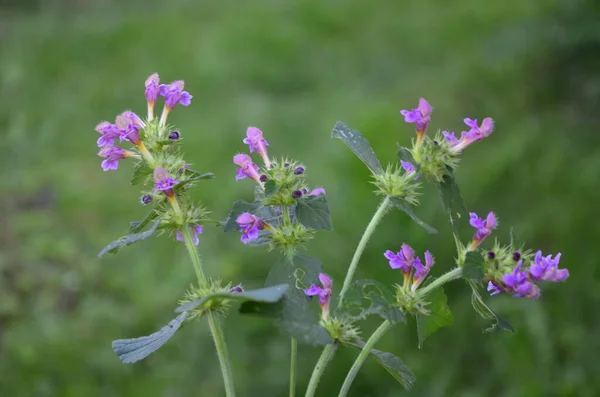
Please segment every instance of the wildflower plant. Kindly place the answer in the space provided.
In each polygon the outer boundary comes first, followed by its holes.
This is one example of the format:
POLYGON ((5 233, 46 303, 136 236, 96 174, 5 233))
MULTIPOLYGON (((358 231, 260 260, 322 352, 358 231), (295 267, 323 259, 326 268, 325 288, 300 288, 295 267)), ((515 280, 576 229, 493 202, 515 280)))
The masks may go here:
POLYGON ((500 224, 496 213, 489 211, 482 216, 467 210, 454 176, 463 150, 493 133, 494 122, 488 117, 481 121, 465 118, 466 129, 458 138, 454 132, 440 131, 431 138, 427 133, 432 120, 433 107, 422 97, 415 109, 400 111, 406 123, 415 124, 416 136, 410 148, 398 146, 398 162, 383 167, 364 135, 338 121, 331 135, 346 144, 370 170, 374 192, 381 200, 354 251, 341 285, 332 279, 318 259, 305 255, 305 243, 323 230, 333 230, 325 188, 308 186, 306 178, 311 166, 288 157, 274 157, 273 150, 260 128, 249 127, 237 153, 232 153, 233 164, 231 177, 240 182, 241 188, 252 192, 252 201, 235 200, 227 217, 221 221, 211 220, 209 211, 185 193, 201 181, 215 178, 213 174, 194 171, 183 158, 180 148, 182 132, 167 123, 169 115, 176 105, 189 106, 193 97, 184 90, 183 80, 161 85, 157 73, 146 79, 147 118, 143 119, 129 110, 117 116, 115 123, 103 122, 96 127, 103 171, 118 170, 121 159, 135 162, 132 184, 142 186, 140 203, 149 209, 146 218, 130 225, 130 234, 109 244, 100 254, 114 253, 124 246, 149 238, 158 232, 169 235, 186 247, 197 277, 178 303, 176 318, 152 335, 113 341, 113 349, 125 364, 139 361, 160 348, 186 323, 206 318, 214 340, 228 397, 235 395, 230 359, 219 321, 235 301, 242 302, 238 310, 243 314, 269 318, 290 337, 290 397, 296 394, 296 357, 299 344, 324 347, 314 369, 304 396, 313 397, 325 369, 340 347, 357 348, 359 352, 341 387, 339 397, 346 396, 364 361, 370 356, 408 390, 416 380, 409 368, 394 354, 373 349, 375 344, 393 327, 414 317, 420 346, 435 331, 453 322, 452 314, 442 287, 448 282, 462 278, 471 293, 474 310, 492 323, 485 331, 506 330, 514 332, 512 325, 492 311, 485 303, 481 290, 492 296, 507 294, 517 298, 539 299, 543 282, 560 283, 569 277, 569 270, 559 267, 562 254, 550 255, 528 249, 513 238, 506 244, 490 238, 500 224), (383 252, 380 265, 388 266, 393 283, 354 279, 363 252, 378 226, 392 209, 399 209, 430 234, 438 231, 418 218, 417 211, 424 183, 435 183, 441 195, 441 203, 451 225, 457 255, 453 258, 436 258, 433 251, 417 252, 407 241, 383 252), (280 258, 270 271, 264 288, 247 291, 241 284, 205 276, 197 247, 202 247, 202 234, 216 231, 212 226, 237 234, 242 244, 277 252, 280 258), (381 324, 372 335, 361 335, 361 322, 371 315, 381 317, 381 324), (159 97, 165 97, 161 116, 155 117, 154 110, 159 97))

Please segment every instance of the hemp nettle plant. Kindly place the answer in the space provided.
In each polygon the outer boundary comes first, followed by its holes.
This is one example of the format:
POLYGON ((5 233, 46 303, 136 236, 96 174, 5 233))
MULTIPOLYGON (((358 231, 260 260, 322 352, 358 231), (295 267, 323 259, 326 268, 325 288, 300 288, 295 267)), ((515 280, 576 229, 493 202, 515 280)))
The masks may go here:
POLYGON ((397 323, 407 323, 407 317, 415 317, 420 347, 428 336, 453 320, 442 285, 462 278, 471 290, 474 310, 493 323, 486 331, 503 330, 514 331, 510 323, 498 316, 485 304, 480 291, 483 285, 491 295, 505 293, 536 300, 540 295, 539 281, 560 282, 569 276, 568 269, 559 269, 560 254, 544 256, 540 250, 535 253, 512 239, 507 243, 496 241, 485 249, 483 244, 498 226, 497 216, 492 211, 483 217, 467 210, 454 177, 463 150, 492 133, 493 123, 491 117, 482 120, 463 119, 468 128, 458 139, 453 132, 441 131, 432 138, 426 134, 433 110, 425 99, 420 99, 417 109, 400 111, 405 121, 416 125, 416 137, 411 148, 398 147, 399 163, 383 168, 365 136, 338 121, 331 136, 344 142, 371 171, 376 194, 382 199, 355 250, 337 299, 333 301, 333 282, 318 259, 300 254, 300 248, 320 230, 333 230, 325 188, 310 188, 305 179, 308 168, 301 162, 285 157, 277 159, 268 153, 268 143, 259 128, 249 127, 243 141, 250 151, 232 156, 237 168, 236 180, 250 179, 254 191, 254 202, 235 201, 227 218, 222 221, 210 220, 208 210, 185 193, 201 181, 214 178, 213 173, 200 173, 191 169, 180 152, 180 132, 167 123, 168 115, 177 104, 189 106, 193 97, 184 90, 183 80, 159 85, 159 74, 153 74, 145 82, 148 114, 145 120, 128 110, 120 114, 114 123, 102 122, 95 129, 102 135, 98 140, 103 171, 117 170, 120 160, 130 158, 135 161, 132 184, 142 186, 141 204, 151 207, 144 220, 130 223, 130 234, 111 243, 100 252, 101 256, 150 237, 158 232, 171 234, 185 245, 198 280, 183 295, 176 310, 177 316, 160 330, 148 336, 113 341, 113 349, 123 363, 133 363, 143 359, 160 348, 185 324, 195 319, 207 318, 215 344, 228 397, 235 396, 230 360, 220 323, 234 301, 240 301, 239 311, 244 314, 270 318, 291 338, 290 395, 294 397, 297 344, 325 346, 315 366, 305 396, 314 396, 324 370, 340 347, 358 348, 359 353, 341 388, 339 396, 346 396, 356 375, 367 358, 371 357, 408 390, 416 380, 412 372, 396 355, 372 349, 378 340, 397 323), (398 208, 431 234, 437 231, 417 217, 414 209, 419 203, 420 188, 424 180, 436 184, 440 191, 442 204, 452 227, 457 257, 443 260, 456 265, 437 278, 428 276, 436 260, 429 250, 419 257, 407 242, 382 254, 382 265, 386 259, 392 271, 400 271, 399 283, 392 285, 373 280, 353 280, 361 255, 378 225, 392 208, 398 208), (205 276, 197 247, 206 224, 222 227, 225 232, 241 232, 241 243, 280 252, 281 260, 271 269, 263 289, 245 290, 241 285, 205 276), (360 336, 360 321, 371 315, 381 316, 382 322, 378 329, 364 340, 360 336), (159 119, 154 114, 155 103, 160 96, 164 97, 164 106, 159 119), (467 221, 475 231, 469 242, 460 236, 467 229, 467 221), (115 145, 116 140, 133 144, 129 151, 115 145), (318 317, 311 297, 317 296, 321 311, 318 317), (260 157, 261 165, 254 163, 251 153, 260 157))

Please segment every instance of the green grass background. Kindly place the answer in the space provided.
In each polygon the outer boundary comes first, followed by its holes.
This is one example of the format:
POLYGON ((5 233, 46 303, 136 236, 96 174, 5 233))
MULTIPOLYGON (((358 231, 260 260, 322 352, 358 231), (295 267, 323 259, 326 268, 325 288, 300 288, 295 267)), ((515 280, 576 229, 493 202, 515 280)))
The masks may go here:
MULTIPOLYGON (((383 162, 395 161, 395 143, 410 144, 413 128, 403 123, 397 110, 413 107, 422 95, 435 107, 431 129, 461 130, 463 117, 496 119, 495 134, 465 151, 457 175, 468 209, 481 213, 494 209, 502 221, 497 237, 507 240, 511 226, 533 249, 563 253, 562 263, 572 274, 565 284, 545 286, 538 302, 516 300, 506 296, 486 298, 490 305, 513 323, 519 333, 481 334, 487 324, 471 309, 469 288, 459 281, 445 289, 456 320, 417 348, 414 322, 395 327, 376 347, 397 353, 418 377, 414 389, 408 394, 378 365, 368 362, 355 381, 351 396, 599 396, 600 269, 597 258, 600 148, 598 107, 600 103, 600 36, 596 25, 600 12, 594 1, 550 0, 365 1, 361 0, 235 1, 5 1, 0 4, 0 396, 37 396, 224 396, 222 380, 213 345, 204 321, 185 328, 155 355, 135 365, 122 365, 109 347, 112 339, 149 334, 171 320, 175 304, 194 277, 182 245, 165 237, 142 242, 100 261, 95 255, 108 242, 126 232, 129 221, 141 219, 145 210, 138 202, 139 192, 129 184, 131 165, 124 162, 118 172, 102 172, 96 153, 94 125, 128 108, 144 114, 143 81, 150 73, 159 72, 164 80, 184 79, 194 99, 190 108, 176 108, 170 120, 182 130, 186 158, 197 170, 218 175, 192 193, 209 207, 217 219, 225 217, 233 200, 251 198, 251 183, 234 181, 233 154, 246 149, 241 142, 247 126, 258 125, 268 138, 272 155, 293 157, 306 164, 310 184, 327 188, 335 232, 320 232, 307 251, 323 261, 338 290, 354 248, 377 205, 365 166, 344 146, 328 136, 337 119, 365 133, 383 162)), ((234 310, 224 322, 239 396, 287 396, 289 340, 265 320, 241 317, 234 310)), ((406 241, 420 251, 430 248, 438 260, 432 274, 439 275, 453 264, 453 240, 436 191, 428 185, 417 213, 441 232, 430 236, 400 212, 392 212, 378 229, 361 262, 358 277, 398 282, 381 253, 406 241)), ((241 244, 238 235, 207 228, 200 245, 208 274, 260 287, 276 256, 241 244)), ((335 396, 357 352, 342 350, 325 374, 317 395, 335 396)), ((299 355, 298 394, 302 395, 321 349, 301 346, 299 355)), ((377 326, 378 319, 363 324, 366 335, 377 326)))

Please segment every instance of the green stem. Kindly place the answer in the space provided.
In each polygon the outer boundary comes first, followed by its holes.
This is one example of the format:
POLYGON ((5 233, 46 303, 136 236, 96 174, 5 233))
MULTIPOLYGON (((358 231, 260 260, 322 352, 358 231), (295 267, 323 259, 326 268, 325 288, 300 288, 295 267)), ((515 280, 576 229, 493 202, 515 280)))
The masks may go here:
POLYGON ((305 397, 313 397, 317 388, 320 378, 326 367, 328 363, 334 355, 337 348, 337 343, 335 342, 332 344, 328 344, 324 349, 314 369, 306 392, 305 397))
POLYGON ((297 352, 297 343, 296 339, 292 337, 291 340, 291 350, 290 373, 289 397, 295 397, 295 382, 296 374, 297 352))
POLYGON ((436 279, 432 282, 426 286, 416 291, 421 298, 425 296, 435 289, 439 287, 447 282, 460 278, 462 274, 462 268, 458 267, 441 276, 436 279))
POLYGON ((351 262, 339 296, 338 307, 342 305, 344 296, 350 287, 360 258, 367 244, 375 230, 378 224, 381 220, 390 206, 391 198, 387 195, 375 213, 364 232, 362 237, 357 247, 351 262))
POLYGON ((370 337, 362 348, 362 349, 347 375, 340 391, 338 397, 345 397, 349 391, 353 381, 364 363, 373 347, 379 340, 392 326, 390 321, 386 319, 380 326, 370 337))
MULTIPOLYGON (((235 392, 231 367, 226 344, 224 338, 219 319, 216 313, 209 310, 207 312, 208 321, 211 332, 216 348, 225 385, 226 397, 235 397, 235 392)), ((201 287, 207 287, 208 285, 206 277, 203 273, 199 254, 193 242, 193 238, 190 230, 189 225, 184 225, 183 230, 184 241, 195 270, 199 283, 201 287)))

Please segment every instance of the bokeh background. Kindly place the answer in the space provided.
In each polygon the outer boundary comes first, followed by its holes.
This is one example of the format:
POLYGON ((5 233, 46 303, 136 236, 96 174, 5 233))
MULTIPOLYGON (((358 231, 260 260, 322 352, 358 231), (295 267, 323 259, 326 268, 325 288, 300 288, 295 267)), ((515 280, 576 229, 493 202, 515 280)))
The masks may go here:
MULTIPOLYGON (((182 245, 165 237, 143 242, 101 260, 95 255, 106 243, 127 232, 128 222, 144 216, 137 189, 129 184, 131 165, 124 162, 118 172, 101 172, 93 126, 128 108, 144 114, 143 81, 157 71, 165 81, 184 79, 194 98, 191 108, 176 108, 171 119, 182 131, 187 159, 200 171, 212 171, 218 176, 193 192, 222 220, 234 199, 250 199, 252 184, 234 181, 233 153, 244 150, 241 140, 248 125, 258 125, 269 139, 271 154, 292 156, 306 164, 311 185, 326 187, 336 231, 319 233, 307 252, 321 259, 339 287, 355 245, 377 205, 365 166, 340 142, 329 139, 333 124, 340 119, 366 135, 384 163, 395 161, 395 143, 409 144, 414 130, 397 114, 424 96, 435 107, 431 129, 461 130, 463 117, 496 119, 495 134, 465 151, 457 176, 470 211, 496 211, 502 221, 497 237, 507 240, 511 226, 531 248, 563 253, 563 263, 572 273, 566 284, 545 286, 542 298, 535 302, 496 297, 486 301, 516 326, 518 333, 482 334, 488 324, 471 309, 469 289, 459 281, 446 288, 455 323, 435 334, 418 350, 414 322, 395 327, 376 347, 397 353, 417 375, 416 387, 408 394, 378 365, 368 361, 356 380, 351 396, 600 396, 600 309, 598 242, 600 146, 600 52, 599 5, 594 0, 477 0, 365 1, 361 0, 235 1, 1 0, 0 9, 0 396, 37 396, 224 396, 221 375, 205 322, 187 327, 151 358, 134 365, 122 365, 109 347, 112 339, 150 334, 172 319, 175 304, 194 277, 182 245)), ((289 340, 264 319, 242 317, 233 311, 224 322, 239 396, 287 396, 289 340)), ((454 244, 435 189, 427 185, 418 214, 441 232, 430 236, 400 212, 392 212, 380 226, 360 265, 358 277, 397 281, 381 254, 407 241, 420 251, 431 248, 438 260, 433 274, 440 274, 452 264, 454 244)), ((239 235, 207 229, 200 246, 209 274, 260 287, 276 257, 239 243, 239 235)), ((356 352, 342 350, 325 374, 318 395, 336 395, 356 352)), ((298 393, 302 395, 320 348, 300 347, 298 393)), ((366 335, 379 323, 374 318, 363 325, 366 335)))

